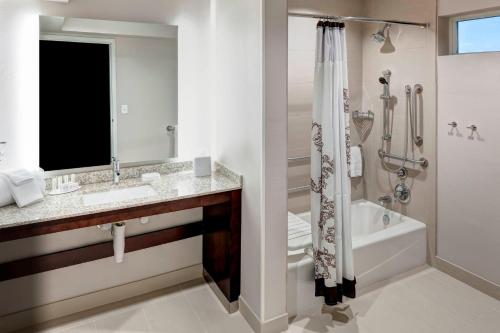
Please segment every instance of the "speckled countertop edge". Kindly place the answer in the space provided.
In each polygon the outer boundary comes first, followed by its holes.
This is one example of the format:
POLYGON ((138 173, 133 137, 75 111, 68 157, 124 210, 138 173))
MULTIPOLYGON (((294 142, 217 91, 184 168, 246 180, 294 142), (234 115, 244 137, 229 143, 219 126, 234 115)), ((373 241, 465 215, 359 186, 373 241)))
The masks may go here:
MULTIPOLYGON (((115 185, 109 181, 91 183, 84 185, 78 191, 57 196, 47 196, 44 201, 24 208, 19 208, 13 205, 0 208, 0 229, 29 224, 39 223, 66 218, 81 216, 165 202, 242 189, 242 176, 237 174, 217 162, 211 176, 203 177, 194 177, 191 161, 177 169, 181 171, 162 173, 161 179, 150 183, 157 195, 143 198, 86 207, 83 203, 83 195, 90 193, 103 192, 111 190, 146 185, 140 178, 140 174, 146 172, 154 172, 159 169, 141 169, 140 173, 133 172, 138 176, 121 180, 119 184, 115 185)), ((163 170, 173 170, 167 167, 163 170)))

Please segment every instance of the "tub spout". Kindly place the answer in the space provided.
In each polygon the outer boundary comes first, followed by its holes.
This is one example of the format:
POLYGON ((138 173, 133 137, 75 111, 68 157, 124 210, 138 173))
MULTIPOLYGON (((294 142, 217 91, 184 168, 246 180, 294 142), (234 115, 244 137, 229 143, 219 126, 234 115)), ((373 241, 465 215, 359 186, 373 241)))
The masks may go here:
POLYGON ((393 199, 391 195, 386 195, 379 197, 378 200, 379 205, 382 205, 380 206, 385 207, 393 202, 393 199))

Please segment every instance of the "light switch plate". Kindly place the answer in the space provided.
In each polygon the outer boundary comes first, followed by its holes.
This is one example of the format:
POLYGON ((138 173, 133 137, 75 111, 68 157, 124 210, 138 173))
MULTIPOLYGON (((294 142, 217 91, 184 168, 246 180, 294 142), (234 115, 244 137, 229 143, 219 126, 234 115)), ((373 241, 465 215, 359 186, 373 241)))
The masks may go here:
POLYGON ((121 113, 124 114, 128 114, 128 105, 121 105, 121 113))

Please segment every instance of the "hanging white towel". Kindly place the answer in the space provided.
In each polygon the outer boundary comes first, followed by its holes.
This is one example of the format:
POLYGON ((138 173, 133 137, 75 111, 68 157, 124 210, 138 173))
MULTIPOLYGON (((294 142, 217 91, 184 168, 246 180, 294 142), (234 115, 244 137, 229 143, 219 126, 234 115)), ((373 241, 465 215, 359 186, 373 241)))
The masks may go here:
POLYGON ((10 193, 19 207, 23 207, 43 200, 44 196, 40 179, 35 180, 34 174, 26 170, 17 170, 13 171, 2 172, 3 181, 7 183, 10 193))
POLYGON ((357 146, 353 146, 352 148, 351 146, 351 157, 350 174, 351 178, 357 177, 361 177, 363 173, 363 165, 361 147, 357 146))

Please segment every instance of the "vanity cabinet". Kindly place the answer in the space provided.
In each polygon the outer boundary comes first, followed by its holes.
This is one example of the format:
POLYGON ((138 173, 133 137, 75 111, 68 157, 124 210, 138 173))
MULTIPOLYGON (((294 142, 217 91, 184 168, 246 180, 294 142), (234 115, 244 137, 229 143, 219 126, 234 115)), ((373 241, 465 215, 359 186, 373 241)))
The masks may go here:
MULTIPOLYGON (((7 241, 111 223, 200 207, 203 207, 203 220, 183 225, 128 237, 125 240, 125 252, 131 252, 193 237, 203 235, 203 259, 204 277, 229 312, 236 312, 240 290, 241 199, 241 189, 233 189, 222 192, 191 196, 186 198, 122 208, 88 214, 10 226, 3 226, 0 230, 0 242, 7 241)), ((0 264, 0 281, 8 280, 113 256, 113 243, 109 241, 73 249, 14 261, 0 264)))

